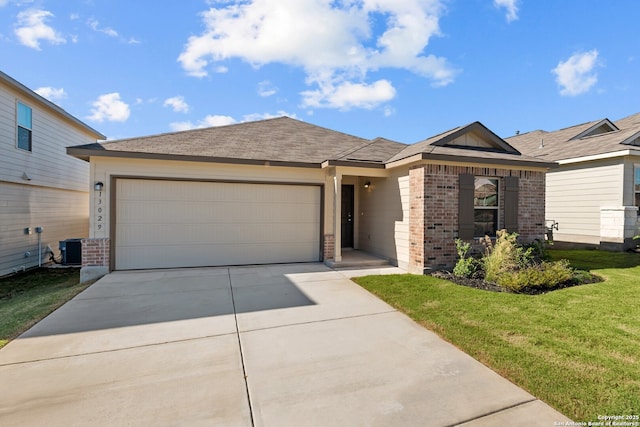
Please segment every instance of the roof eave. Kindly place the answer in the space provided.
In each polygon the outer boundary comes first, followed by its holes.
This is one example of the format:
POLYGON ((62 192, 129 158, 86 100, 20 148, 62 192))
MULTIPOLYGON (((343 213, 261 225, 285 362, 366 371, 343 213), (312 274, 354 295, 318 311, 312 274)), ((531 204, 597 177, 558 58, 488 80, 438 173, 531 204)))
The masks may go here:
POLYGON ((560 165, 592 161, 602 160, 633 155, 636 156, 640 156, 640 148, 636 149, 629 149, 612 152, 605 153, 601 154, 577 157, 557 160, 557 163, 560 165))
POLYGON ((384 169, 386 164, 382 163, 375 163, 364 161, 359 161, 337 160, 327 160, 321 163, 321 168, 341 166, 342 167, 355 167, 373 169, 384 169))
POLYGON ((91 157, 100 157, 123 158, 154 160, 181 161, 245 165, 268 166, 307 168, 321 168, 323 164, 317 163, 312 163, 285 161, 258 159, 251 159, 231 158, 202 156, 184 155, 149 153, 117 151, 88 149, 84 148, 68 147, 66 153, 82 160, 89 161, 91 157))
POLYGON ((481 158, 470 156, 445 154, 429 153, 423 152, 412 156, 394 161, 386 164, 386 168, 393 168, 420 161, 453 162, 458 163, 477 164, 488 165, 486 164, 505 166, 511 166, 531 168, 542 169, 554 169, 559 167, 558 163, 533 160, 519 159, 507 159, 481 158))

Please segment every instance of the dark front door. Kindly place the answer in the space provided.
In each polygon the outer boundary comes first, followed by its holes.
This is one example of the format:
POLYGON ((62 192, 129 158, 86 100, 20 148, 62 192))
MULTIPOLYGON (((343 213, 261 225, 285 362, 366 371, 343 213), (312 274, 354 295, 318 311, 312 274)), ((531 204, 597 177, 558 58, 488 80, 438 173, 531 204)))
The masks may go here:
POLYGON ((341 220, 342 224, 341 231, 341 235, 342 247, 347 248, 352 248, 354 245, 354 185, 342 185, 342 193, 341 220))

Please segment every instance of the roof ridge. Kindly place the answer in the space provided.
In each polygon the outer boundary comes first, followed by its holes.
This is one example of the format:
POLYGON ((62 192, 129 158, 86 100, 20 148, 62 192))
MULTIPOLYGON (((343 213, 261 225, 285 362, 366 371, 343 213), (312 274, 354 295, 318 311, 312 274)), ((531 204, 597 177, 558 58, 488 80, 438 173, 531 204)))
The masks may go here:
POLYGON ((202 127, 198 127, 189 129, 174 131, 162 132, 155 134, 124 138, 106 141, 105 144, 119 142, 124 142, 134 140, 143 140, 153 138, 187 133, 192 132, 201 132, 213 129, 227 128, 242 125, 253 123, 272 121, 284 119, 289 119, 304 123, 306 122, 292 118, 288 116, 280 116, 278 117, 273 117, 257 120, 240 122, 236 122, 223 125, 218 125, 202 127))

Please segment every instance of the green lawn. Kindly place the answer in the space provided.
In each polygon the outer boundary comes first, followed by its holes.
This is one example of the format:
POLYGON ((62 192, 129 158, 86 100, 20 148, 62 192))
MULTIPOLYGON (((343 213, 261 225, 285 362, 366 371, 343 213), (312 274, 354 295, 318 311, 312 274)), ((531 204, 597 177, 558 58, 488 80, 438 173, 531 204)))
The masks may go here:
POLYGON ((9 341, 28 329, 40 320, 45 317, 88 286, 88 284, 79 285, 79 268, 49 269, 44 268, 0 279, 0 348, 6 345, 9 341))
POLYGON ((536 296, 483 291, 458 285, 428 276, 401 275, 355 278, 356 282, 505 377, 576 421, 597 421, 598 415, 640 415, 640 254, 616 253, 593 251, 568 251, 552 250, 549 255, 554 259, 568 258, 574 267, 590 271, 605 278, 605 282, 568 288, 536 296))

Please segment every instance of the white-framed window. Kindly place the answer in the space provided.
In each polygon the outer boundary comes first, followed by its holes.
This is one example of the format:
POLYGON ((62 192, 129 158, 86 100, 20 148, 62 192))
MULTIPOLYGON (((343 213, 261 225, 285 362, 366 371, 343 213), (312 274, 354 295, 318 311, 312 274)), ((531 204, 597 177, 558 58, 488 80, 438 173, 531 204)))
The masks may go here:
POLYGON ((495 178, 479 177, 475 177, 474 184, 474 237, 483 237, 487 235, 491 237, 495 236, 498 229, 499 207, 499 179, 495 178))
POLYGON ((27 151, 32 151, 32 109, 26 105, 17 101, 17 148, 27 151))

